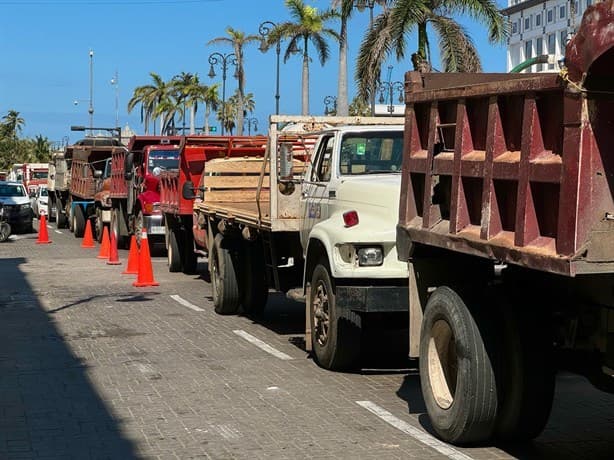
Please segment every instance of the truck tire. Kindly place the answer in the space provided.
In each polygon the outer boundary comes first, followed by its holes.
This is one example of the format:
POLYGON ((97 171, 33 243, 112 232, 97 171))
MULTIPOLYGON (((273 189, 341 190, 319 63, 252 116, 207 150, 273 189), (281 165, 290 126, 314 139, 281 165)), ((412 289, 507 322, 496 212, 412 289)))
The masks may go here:
POLYGON ((74 232, 74 208, 70 202, 68 205, 69 212, 68 210, 67 216, 67 220, 68 228, 70 232, 74 232))
POLYGON ((548 421, 554 396, 555 374, 552 339, 548 326, 550 322, 543 306, 526 305, 520 299, 512 305, 503 305, 502 312, 503 340, 501 373, 500 405, 495 436, 504 441, 526 441, 532 439, 540 434, 548 421))
POLYGON ((181 257, 182 261, 182 269, 183 273, 188 274, 192 274, 196 273, 197 269, 198 260, 197 255, 194 251, 194 241, 192 232, 190 228, 182 230, 183 241, 181 257))
POLYGON ((244 259, 242 264, 243 270, 241 278, 241 302, 243 310, 246 314, 257 316, 262 315, 266 305, 268 297, 268 287, 266 275, 266 269, 262 245, 260 241, 254 242, 246 242, 243 251, 244 259))
POLYGON ((96 208, 95 218, 93 219, 94 235, 95 238, 98 243, 102 243, 103 234, 104 228, 104 224, 102 218, 102 208, 96 208))
POLYGON ((57 229, 61 229, 66 228, 67 224, 67 216, 64 209, 60 209, 58 206, 56 216, 56 227, 57 229))
POLYGON ((6 241, 9 237, 11 233, 11 227, 8 223, 4 222, 0 222, 0 242, 2 242, 6 241))
POLYGON ((220 232, 215 237, 211 250, 210 257, 210 265, 214 307, 216 313, 226 315, 234 314, 237 312, 240 302, 239 292, 235 266, 236 257, 235 252, 230 243, 220 232))
POLYGON ((121 209, 117 208, 113 208, 111 212, 111 220, 110 227, 109 231, 115 233, 116 241, 118 249, 128 249, 130 237, 129 239, 126 235, 121 235, 120 230, 120 217, 121 209))
POLYGON ((177 239, 176 230, 172 228, 168 228, 168 238, 167 257, 169 272, 178 272, 182 270, 181 251, 177 239))
POLYGON ((73 226, 74 236, 77 238, 81 238, 84 236, 86 221, 83 211, 82 207, 78 205, 74 207, 73 220, 73 226))
POLYGON ((485 441, 491 437, 495 428, 498 405, 498 395, 495 375, 497 355, 495 339, 488 334, 496 335, 492 324, 488 324, 479 304, 470 310, 456 292, 447 287, 438 287, 430 297, 425 308, 421 329, 419 364, 423 398, 433 427, 440 437, 447 442, 458 445, 485 441))
POLYGON ((310 306, 311 336, 313 349, 317 363, 323 368, 336 371, 348 370, 356 367, 360 358, 361 328, 361 317, 358 313, 339 309, 336 304, 334 288, 326 262, 322 262, 315 267, 312 278, 310 289, 310 306))

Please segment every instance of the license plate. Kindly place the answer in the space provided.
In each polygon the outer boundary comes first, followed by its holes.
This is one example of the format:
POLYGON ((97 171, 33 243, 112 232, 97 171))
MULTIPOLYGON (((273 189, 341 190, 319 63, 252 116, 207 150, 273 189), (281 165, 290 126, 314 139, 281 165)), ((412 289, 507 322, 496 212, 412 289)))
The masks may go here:
POLYGON ((165 227, 163 226, 152 226, 150 230, 150 233, 153 234, 165 234, 165 227))

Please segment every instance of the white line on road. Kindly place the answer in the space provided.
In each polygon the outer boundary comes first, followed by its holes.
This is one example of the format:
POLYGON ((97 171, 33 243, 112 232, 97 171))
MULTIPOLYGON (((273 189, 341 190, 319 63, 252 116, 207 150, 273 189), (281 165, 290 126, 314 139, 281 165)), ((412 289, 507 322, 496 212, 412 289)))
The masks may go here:
POLYGON ((233 332, 264 351, 280 359, 285 360, 292 360, 292 357, 276 349, 257 338, 246 332, 242 330, 234 330, 233 332))
POLYGON ((62 231, 58 230, 55 230, 55 233, 60 234, 62 234, 62 231))
POLYGON ((397 429, 411 436, 419 441, 451 459, 456 460, 473 460, 471 457, 459 451, 440 441, 429 434, 419 429, 396 417, 391 413, 370 401, 356 401, 356 403, 366 409, 397 429))
POLYGON ((205 310, 189 302, 178 295, 170 295, 171 298, 180 304, 195 311, 196 311, 200 312, 205 310))

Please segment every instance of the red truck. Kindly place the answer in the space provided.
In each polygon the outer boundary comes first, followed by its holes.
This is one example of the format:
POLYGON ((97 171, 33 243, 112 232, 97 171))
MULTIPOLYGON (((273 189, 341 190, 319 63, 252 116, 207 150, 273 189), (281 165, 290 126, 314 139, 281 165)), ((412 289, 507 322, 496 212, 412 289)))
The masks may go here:
POLYGON ((169 169, 176 169, 178 165, 180 136, 133 136, 129 141, 127 149, 115 151, 112 158, 111 167, 111 187, 110 191, 111 207, 111 229, 117 237, 118 247, 123 248, 128 247, 130 235, 135 235, 140 245, 141 229, 147 230, 149 245, 164 243, 165 232, 163 215, 159 207, 160 201, 159 178, 162 171, 169 169))
POLYGON ((204 252, 206 248, 206 226, 193 221, 193 189, 202 184, 201 178, 206 169, 206 162, 215 158, 227 158, 241 156, 264 156, 267 138, 263 136, 183 136, 179 148, 179 169, 164 171, 160 177, 161 190, 160 197, 160 208, 164 215, 166 230, 166 243, 169 271, 191 273, 197 269, 197 252, 204 252))
POLYGON ((547 422, 553 401, 556 367, 584 374, 597 388, 614 393, 614 132, 614 36, 611 31, 614 20, 614 2, 610 0, 587 8, 578 32, 566 47, 565 66, 559 73, 516 74, 460 74, 407 72, 405 79, 406 117, 397 243, 399 258, 409 263, 410 356, 419 358, 422 393, 432 426, 442 439, 455 444, 478 443, 493 437, 503 440, 529 439, 538 435, 547 422))

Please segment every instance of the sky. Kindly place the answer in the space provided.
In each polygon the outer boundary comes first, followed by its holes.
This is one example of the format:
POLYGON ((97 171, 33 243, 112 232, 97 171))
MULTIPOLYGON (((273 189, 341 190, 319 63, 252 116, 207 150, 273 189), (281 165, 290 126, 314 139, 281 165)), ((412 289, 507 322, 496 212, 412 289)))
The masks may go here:
MULTIPOLYGON (((89 125, 90 77, 90 62, 92 70, 92 104, 94 108, 94 127, 114 127, 117 118, 121 127, 128 126, 139 135, 143 133, 139 107, 128 114, 126 106, 135 88, 151 82, 150 72, 156 72, 166 81, 182 72, 197 73, 203 84, 221 83, 221 71, 216 67, 217 77, 210 79, 208 57, 212 52, 231 53, 231 47, 207 44, 212 38, 228 36, 225 29, 229 26, 249 34, 257 34, 262 21, 283 22, 291 19, 283 0, 0 0, 0 118, 15 109, 25 121, 21 137, 45 136, 52 142, 72 142, 83 137, 83 133, 71 132, 70 125, 89 125), (116 74, 118 84, 111 84, 116 74), (89 50, 94 53, 90 61, 89 50)), ((273 48, 263 55, 256 43, 245 47, 246 92, 253 93, 257 108, 250 116, 257 120, 259 132, 266 131, 268 116, 275 113, 275 79, 276 56, 273 48)), ((338 45, 330 41, 330 60, 322 67, 316 58, 310 63, 310 114, 324 114, 326 96, 337 96, 338 45)), ((301 84, 301 58, 296 56, 283 63, 283 43, 280 74, 280 114, 300 114, 301 84)), ((480 54, 484 72, 505 72, 506 46, 489 44, 485 29, 470 20, 461 20, 472 36, 480 54)), ((369 12, 367 8, 363 13, 355 11, 349 23, 348 58, 349 100, 355 95, 354 64, 363 36, 369 25, 369 12)), ((386 79, 389 65, 393 65, 391 81, 402 81, 404 72, 411 68, 409 60, 401 62, 391 59, 382 69, 382 78, 386 79)), ((236 81, 230 66, 226 83, 226 97, 236 90, 236 81)), ((322 10, 330 7, 331 0, 304 0, 307 4, 322 10)), ((415 49, 415 33, 409 37, 408 50, 415 49)), ((198 125, 203 126, 204 110, 199 110, 198 125)), ((381 10, 376 4, 373 13, 377 16, 381 10)), ((497 0, 499 7, 507 6, 502 0, 497 0)), ((330 24, 338 32, 339 22, 330 24)), ((219 124, 212 115, 211 125, 219 124)))

